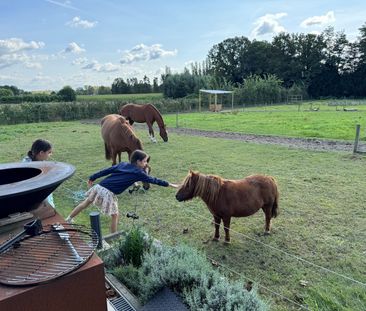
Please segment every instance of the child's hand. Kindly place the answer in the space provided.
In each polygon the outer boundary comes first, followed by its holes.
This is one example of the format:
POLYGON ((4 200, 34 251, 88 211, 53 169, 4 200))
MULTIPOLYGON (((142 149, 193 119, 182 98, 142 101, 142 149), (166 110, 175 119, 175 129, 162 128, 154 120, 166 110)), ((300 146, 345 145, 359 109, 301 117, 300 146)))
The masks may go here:
POLYGON ((91 187, 93 186, 93 181, 92 180, 88 180, 88 186, 91 187))
POLYGON ((169 183, 169 186, 175 188, 179 188, 179 185, 171 183, 169 183))

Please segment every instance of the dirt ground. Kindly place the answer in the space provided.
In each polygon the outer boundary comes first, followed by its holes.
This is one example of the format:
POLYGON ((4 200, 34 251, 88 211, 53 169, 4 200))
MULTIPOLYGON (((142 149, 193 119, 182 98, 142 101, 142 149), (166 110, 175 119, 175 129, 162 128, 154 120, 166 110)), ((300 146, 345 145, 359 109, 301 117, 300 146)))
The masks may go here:
MULTIPOLYGON (((168 128, 168 132, 196 136, 212 137, 236 140, 262 144, 273 144, 285 146, 291 148, 297 148, 324 151, 344 151, 353 152, 354 142, 334 140, 312 139, 306 139, 277 136, 259 135, 244 134, 236 133, 212 131, 208 131, 184 128, 168 128)), ((366 150, 366 144, 363 142, 359 142, 359 150, 366 150)))

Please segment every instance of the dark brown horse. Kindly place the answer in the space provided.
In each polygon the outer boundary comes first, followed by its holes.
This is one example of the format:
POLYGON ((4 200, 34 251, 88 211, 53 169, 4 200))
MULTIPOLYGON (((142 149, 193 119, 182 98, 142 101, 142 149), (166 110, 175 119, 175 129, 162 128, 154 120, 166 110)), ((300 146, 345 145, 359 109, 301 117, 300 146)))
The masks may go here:
POLYGON ((169 141, 168 140, 168 136, 164 122, 162 117, 159 111, 154 105, 150 104, 139 105, 135 104, 126 104, 119 110, 119 114, 123 116, 128 120, 131 125, 135 122, 140 123, 146 123, 148 127, 150 139, 154 142, 156 142, 154 135, 153 125, 155 121, 158 126, 160 131, 160 135, 165 142, 169 141))
POLYGON ((234 180, 224 179, 218 176, 212 175, 205 175, 198 172, 190 171, 181 185, 176 194, 176 199, 181 202, 191 199, 195 197, 199 197, 203 200, 214 217, 215 229, 214 240, 218 240, 220 237, 219 231, 221 220, 223 220, 225 235, 225 242, 230 244, 230 233, 229 235, 231 217, 244 217, 249 216, 255 213, 261 208, 265 215, 265 234, 270 234, 271 218, 277 216, 278 212, 278 203, 279 195, 276 182, 274 178, 270 176, 260 175, 252 175, 240 180, 234 180))
MULTIPOLYGON (((142 142, 139 139, 134 132, 132 127, 129 123, 124 117, 117 114, 111 114, 104 117, 101 121, 101 134, 104 141, 105 147, 105 156, 107 160, 112 159, 112 165, 116 165, 117 154, 120 163, 121 161, 121 152, 127 152, 129 160, 132 153, 135 149, 143 150, 142 142)), ((147 183, 143 183, 143 187, 146 191, 151 186, 147 183)), ((152 168, 148 165, 145 170, 149 174, 152 168)), ((151 159, 149 157, 148 161, 151 159)))

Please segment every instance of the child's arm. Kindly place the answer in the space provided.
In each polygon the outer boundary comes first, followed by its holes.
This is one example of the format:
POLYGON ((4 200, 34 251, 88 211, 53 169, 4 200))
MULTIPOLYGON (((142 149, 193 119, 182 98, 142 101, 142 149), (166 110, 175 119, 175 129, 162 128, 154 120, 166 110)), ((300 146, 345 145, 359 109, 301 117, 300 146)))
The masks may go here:
POLYGON ((113 166, 112 166, 108 168, 102 170, 94 174, 89 177, 89 180, 93 181, 99 178, 110 174, 111 173, 117 168, 118 164, 113 166))

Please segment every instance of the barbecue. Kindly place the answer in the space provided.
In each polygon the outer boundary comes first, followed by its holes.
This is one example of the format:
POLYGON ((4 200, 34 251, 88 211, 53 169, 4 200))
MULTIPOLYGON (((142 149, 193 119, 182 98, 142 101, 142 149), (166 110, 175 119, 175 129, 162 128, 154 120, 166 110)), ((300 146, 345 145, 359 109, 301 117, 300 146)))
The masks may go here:
POLYGON ((94 253, 99 241, 98 235, 89 227, 67 223, 53 208, 43 203, 44 199, 67 179, 73 175, 75 170, 73 166, 59 162, 35 161, 26 163, 10 163, 0 164, 0 310, 35 310, 39 311, 54 310, 106 310, 104 275, 103 263, 94 253))

